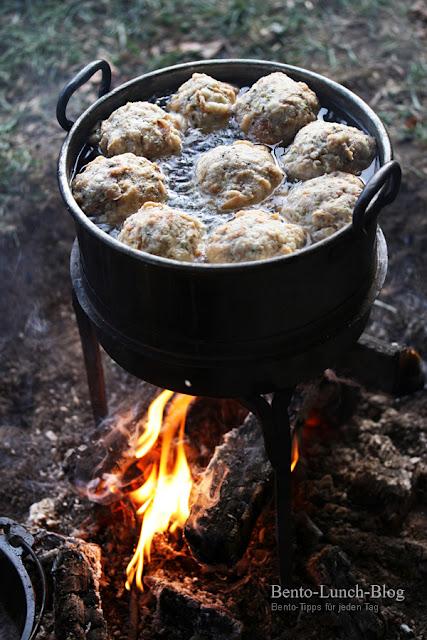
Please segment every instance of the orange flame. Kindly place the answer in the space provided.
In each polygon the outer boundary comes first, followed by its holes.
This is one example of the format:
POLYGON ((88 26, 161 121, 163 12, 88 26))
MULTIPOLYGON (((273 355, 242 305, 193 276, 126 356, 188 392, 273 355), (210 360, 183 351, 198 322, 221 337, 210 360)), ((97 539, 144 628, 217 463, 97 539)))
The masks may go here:
POLYGON ((174 393, 165 389, 151 404, 148 410, 146 428, 137 441, 135 456, 142 459, 156 443, 160 434, 162 438, 160 460, 158 464, 154 464, 144 484, 129 495, 138 507, 137 513, 142 517, 141 530, 136 550, 126 570, 126 588, 129 590, 134 580, 138 588, 143 590, 142 577, 145 560, 150 561, 151 544, 156 533, 162 533, 168 530, 172 532, 185 524, 189 514, 189 498, 193 482, 184 449, 184 432, 187 409, 195 397, 178 394, 171 400, 174 393), (169 459, 172 449, 175 457, 172 467, 169 459), (171 401, 166 417, 164 418, 165 407, 169 400, 171 401))
MULTIPOLYGON (((189 406, 195 398, 191 396, 178 394, 174 396, 174 392, 165 389, 153 400, 148 409, 146 423, 144 430, 137 440, 134 454, 136 458, 142 459, 153 449, 161 436, 161 450, 159 462, 151 463, 147 468, 148 476, 140 487, 129 494, 130 498, 137 507, 137 513, 142 519, 138 543, 134 554, 126 569, 126 587, 129 591, 134 581, 139 589, 143 590, 142 578, 145 561, 149 562, 152 542, 156 533, 173 532, 179 527, 183 527, 189 515, 189 499, 193 483, 184 448, 184 433, 187 411, 189 406), (170 400, 169 406, 165 417, 165 408, 170 400)), ((291 471, 294 471, 299 459, 299 450, 297 434, 292 438, 291 471)), ((115 487, 110 487, 111 492, 115 487)))
POLYGON ((291 460, 291 467, 290 465, 291 472, 293 472, 299 460, 299 449, 298 438, 296 433, 295 432, 292 439, 291 460))

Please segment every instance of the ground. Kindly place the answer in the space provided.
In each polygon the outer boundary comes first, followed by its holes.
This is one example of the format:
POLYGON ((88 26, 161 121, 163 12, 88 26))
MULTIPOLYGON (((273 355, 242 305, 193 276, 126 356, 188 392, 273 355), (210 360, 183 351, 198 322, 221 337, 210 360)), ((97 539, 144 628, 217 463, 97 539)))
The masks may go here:
MULTIPOLYGON (((381 299, 385 304, 374 312, 373 329, 388 340, 405 341, 427 354, 427 220, 425 213, 427 194, 427 124, 423 117, 427 100, 427 9, 422 1, 374 0, 321 2, 294 0, 279 1, 269 0, 157 0, 70 2, 4 0, 0 8, 0 381, 1 438, 0 443, 0 513, 24 521, 32 504, 50 495, 64 495, 64 502, 74 515, 60 524, 65 533, 69 533, 86 513, 87 504, 71 492, 62 469, 68 451, 87 444, 91 417, 78 338, 71 307, 68 257, 74 234, 72 221, 65 211, 56 184, 56 157, 65 134, 54 119, 58 91, 86 62, 104 57, 112 64, 115 86, 142 72, 183 61, 215 57, 265 58, 298 65, 318 71, 342 83, 366 99, 386 123, 404 173, 402 189, 397 200, 380 218, 389 245, 390 273, 381 299)), ((137 384, 108 362, 108 373, 113 404, 123 397, 125 389, 137 384)), ((95 98, 96 80, 74 97, 71 111, 76 115, 95 98)))

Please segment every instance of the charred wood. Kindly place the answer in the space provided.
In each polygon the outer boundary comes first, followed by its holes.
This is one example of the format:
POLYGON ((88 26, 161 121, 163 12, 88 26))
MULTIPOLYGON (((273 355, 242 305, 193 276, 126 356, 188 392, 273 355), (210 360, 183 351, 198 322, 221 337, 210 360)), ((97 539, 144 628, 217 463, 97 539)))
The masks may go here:
POLYGON ((395 343, 390 344, 372 336, 364 334, 350 351, 346 353, 336 367, 337 371, 352 377, 369 389, 382 391, 400 396, 422 389, 425 381, 421 358, 417 351, 413 348, 395 343))
MULTIPOLYGON (((245 551, 255 522, 262 508, 270 496, 273 473, 265 451, 261 428, 256 418, 251 413, 242 425, 225 434, 222 444, 216 448, 208 466, 201 474, 191 496, 192 507, 185 529, 185 536, 195 557, 202 562, 211 565, 232 565, 240 559, 245 551)), ((327 370, 321 378, 307 388, 298 391, 292 403, 291 414, 296 430, 308 420, 313 419, 331 426, 339 426, 353 415, 361 396, 360 386, 350 380, 337 377, 333 371, 327 370)))
POLYGON ((375 562, 393 572, 400 575, 409 575, 412 581, 421 581, 424 585, 427 578, 427 543, 422 540, 404 539, 386 535, 378 535, 372 532, 363 532, 347 525, 342 527, 334 527, 328 534, 329 539, 335 544, 340 546, 347 553, 354 557, 367 559, 371 562, 375 562))
POLYGON ((69 544, 59 551, 52 569, 54 584, 55 634, 62 640, 108 640, 108 634, 100 603, 99 588, 99 580, 101 575, 100 550, 96 545, 85 543, 76 545, 69 544))
POLYGON ((253 526, 269 492, 272 475, 272 469, 265 452, 262 433, 258 422, 253 415, 249 415, 241 426, 230 431, 224 438, 223 444, 217 447, 210 462, 193 490, 191 511, 185 529, 185 536, 194 555, 203 562, 209 564, 234 564, 242 556, 247 546, 253 526))
POLYGON ((375 432, 375 424, 371 426, 370 421, 361 421, 358 447, 351 450, 347 448, 339 449, 333 453, 335 458, 340 451, 347 465, 339 472, 347 487, 347 495, 351 502, 375 513, 385 525, 399 527, 416 499, 421 475, 419 470, 421 466, 419 459, 414 459, 402 454, 396 447, 389 436, 375 432))
POLYGON ((307 385, 302 389, 300 406, 293 409, 296 414, 297 423, 303 425, 308 422, 310 426, 326 425, 330 427, 337 427, 344 423, 352 417, 361 399, 361 389, 359 384, 351 379, 338 376, 333 370, 327 369, 314 383, 307 385))
POLYGON ((156 625, 159 631, 166 626, 174 630, 174 638, 178 640, 190 638, 203 638, 203 640, 238 640, 242 637, 243 625, 225 608, 221 599, 201 590, 195 591, 191 584, 182 579, 172 580, 160 574, 152 577, 147 581, 156 598, 156 625))
POLYGON ((49 589, 53 596, 54 622, 54 628, 56 640, 111 640, 103 614, 100 593, 100 581, 102 573, 101 564, 101 551, 99 546, 76 538, 66 537, 41 530, 35 535, 35 549, 43 565, 50 584, 49 589))
MULTIPOLYGON (((106 504, 120 500, 126 493, 137 487, 142 474, 133 453, 133 444, 143 428, 145 416, 149 405, 159 392, 158 388, 144 382, 139 387, 138 396, 131 400, 127 399, 125 408, 120 408, 103 421, 92 433, 90 446, 84 445, 68 453, 64 467, 67 476, 73 484, 86 493, 95 501, 106 504), (104 482, 104 478, 112 478, 113 475, 120 479, 120 486, 115 488, 114 492, 110 491, 104 482)), ((200 397, 189 408, 186 424, 186 431, 189 444, 187 448, 190 460, 194 458, 205 467, 225 431, 242 422, 247 412, 236 400, 216 400, 200 397)))
POLYGON ((294 514, 296 534, 298 539, 298 544, 307 550, 312 550, 317 547, 322 540, 324 535, 320 528, 317 526, 306 512, 301 511, 294 514))

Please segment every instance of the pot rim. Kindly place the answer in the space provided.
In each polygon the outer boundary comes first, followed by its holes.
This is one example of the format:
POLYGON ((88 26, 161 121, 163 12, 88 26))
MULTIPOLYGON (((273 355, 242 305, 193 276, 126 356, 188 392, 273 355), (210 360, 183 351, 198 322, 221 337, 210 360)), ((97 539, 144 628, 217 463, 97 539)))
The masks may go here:
POLYGON ((89 233, 116 250, 130 257, 155 266, 172 268, 177 270, 218 273, 218 271, 236 272, 242 269, 261 269, 267 265, 279 265, 283 262, 297 261, 304 258, 305 254, 323 250, 343 241, 354 232, 351 222, 330 236, 305 247, 291 254, 252 261, 214 264, 210 263, 184 262, 152 254, 129 247, 101 229, 92 221, 77 204, 72 193, 67 174, 67 159, 71 140, 84 121, 101 104, 109 101, 110 97, 147 78, 151 78, 178 70, 187 69, 194 72, 201 68, 223 65, 237 66, 242 64, 260 67, 271 66, 271 72, 277 70, 300 73, 306 76, 307 80, 313 79, 328 85, 337 94, 355 103, 369 118, 375 127, 377 134, 376 139, 381 141, 384 156, 380 163, 381 167, 393 158, 391 143, 386 128, 378 116, 364 100, 342 85, 321 74, 296 66, 269 60, 232 58, 230 59, 215 59, 201 60, 173 65, 142 74, 120 85, 94 102, 78 117, 62 144, 58 162, 58 179, 60 191, 65 202, 75 221, 81 224, 89 233))

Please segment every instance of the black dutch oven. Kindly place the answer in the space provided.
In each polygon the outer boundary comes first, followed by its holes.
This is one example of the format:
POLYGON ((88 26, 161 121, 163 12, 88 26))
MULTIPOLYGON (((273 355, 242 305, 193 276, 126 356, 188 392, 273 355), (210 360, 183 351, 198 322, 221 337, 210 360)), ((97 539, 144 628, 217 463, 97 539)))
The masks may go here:
POLYGON ((9 640, 35 640, 44 611, 47 591, 45 575, 41 564, 32 548, 34 538, 23 527, 6 517, 0 517, 0 607, 2 618, 0 629, 0 637, 9 640), (35 576, 31 575, 28 571, 28 564, 30 560, 32 564, 35 576))
POLYGON ((214 60, 177 65, 142 75, 109 92, 111 73, 107 62, 100 60, 90 64, 68 83, 59 97, 57 112, 58 121, 69 133, 60 152, 58 175, 62 196, 76 223, 78 243, 73 252, 72 263, 73 284, 81 305, 94 324, 101 344, 116 361, 133 374, 160 386, 197 395, 238 396, 283 389, 311 376, 332 364, 335 357, 357 339, 366 324, 370 308, 384 281, 387 265, 386 244, 376 221, 380 210, 396 197, 400 183, 400 167, 392 158, 391 144, 383 124, 370 107, 350 90, 323 76, 294 66, 258 60, 214 60), (258 78, 275 71, 283 71, 295 80, 306 82, 317 94, 322 105, 373 136, 377 143, 379 168, 367 184, 354 209, 353 222, 330 237, 291 255, 253 262, 221 265, 183 263, 137 251, 121 243, 101 230, 87 217, 74 200, 70 185, 76 163, 89 152, 88 139, 94 126, 128 101, 145 100, 172 93, 196 71, 239 86, 252 85, 258 78), (73 123, 65 115, 70 96, 99 69, 102 73, 100 98, 73 123))

